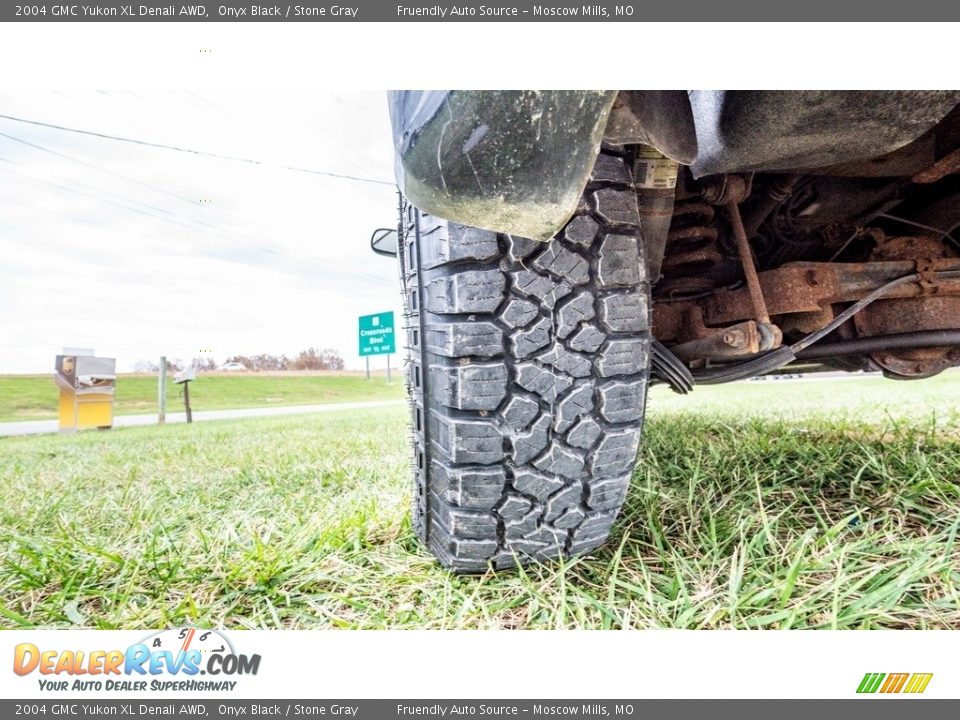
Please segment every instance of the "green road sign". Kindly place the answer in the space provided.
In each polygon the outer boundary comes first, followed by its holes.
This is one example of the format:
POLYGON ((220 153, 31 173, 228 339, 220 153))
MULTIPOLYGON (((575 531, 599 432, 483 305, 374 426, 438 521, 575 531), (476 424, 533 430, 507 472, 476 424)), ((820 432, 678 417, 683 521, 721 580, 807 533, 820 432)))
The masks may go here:
POLYGON ((359 356, 390 354, 396 351, 394 327, 394 313, 392 311, 359 317, 359 356))

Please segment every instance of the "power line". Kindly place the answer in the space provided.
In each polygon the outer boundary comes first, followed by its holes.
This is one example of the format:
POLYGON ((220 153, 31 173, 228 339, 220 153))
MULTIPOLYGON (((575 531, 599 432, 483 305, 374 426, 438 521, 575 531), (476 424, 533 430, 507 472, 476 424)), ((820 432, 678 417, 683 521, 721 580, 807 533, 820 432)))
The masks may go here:
POLYGON ((0 132, 0 136, 16 142, 94 170, 155 191, 197 207, 201 207, 206 211, 213 210, 249 223, 255 224, 265 228, 261 223, 238 214, 213 205, 203 206, 200 202, 168 190, 104 168, 74 157, 6 133, 0 132))
POLYGON ((90 220, 72 215, 67 214, 59 211, 52 211, 48 208, 41 208, 32 206, 19 201, 4 197, 0 197, 0 203, 7 203, 11 205, 31 211, 38 214, 42 214, 47 218, 52 213, 75 222, 89 225, 93 227, 98 227, 98 224, 90 220))
MULTIPOLYGON (((112 171, 94 164, 6 133, 0 132, 0 136, 40 151, 140 186, 176 199, 195 207, 200 207, 206 212, 212 211, 221 213, 249 224, 256 225, 265 230, 271 231, 260 222, 214 205, 203 206, 198 202, 180 194, 152 184, 144 182, 123 174, 112 171)), ((51 176, 100 192, 104 192, 120 199, 157 210, 165 214, 175 214, 165 210, 107 191, 66 178, 51 176)), ((226 232, 237 238, 245 238, 254 244, 258 241, 230 230, 224 230, 215 225, 193 218, 176 214, 177 216, 220 232, 226 232)), ((282 254, 290 254, 289 249, 272 242, 260 240, 282 254)), ((323 265, 324 261, 312 256, 296 255, 296 257, 323 265)))
POLYGON ((189 154, 217 158, 267 167, 276 167, 282 169, 334 178, 394 187, 393 182, 296 166, 270 163, 252 158, 216 153, 132 138, 125 137, 70 127, 7 115, 0 113, 0 118, 12 121, 109 140, 174 151, 189 154))
MULTIPOLYGON (((101 197, 97 197, 72 188, 65 187, 61 185, 6 168, 0 167, 0 172, 6 172, 26 178, 35 182, 50 186, 63 191, 75 194, 105 203, 149 217, 172 223, 193 230, 199 229, 169 219, 158 216, 156 214, 148 212, 101 197)), ((234 259, 226 256, 199 250, 200 254, 206 255, 229 261, 235 261, 234 259)), ((18 164, 1 157, 0 162, 4 162, 12 164, 18 164)))
MULTIPOLYGON (((226 231, 214 225, 127 197, 123 195, 91 185, 33 168, 33 171, 54 179, 69 183, 131 204, 140 206, 154 212, 144 212, 132 207, 91 195, 45 181, 20 173, 24 177, 48 184, 58 189, 79 194, 89 198, 106 202, 169 222, 173 223, 190 230, 198 230, 219 236, 222 239, 230 240, 232 238, 255 249, 264 250, 278 254, 283 254, 283 250, 274 250, 257 245, 255 241, 230 231, 226 231), (187 222, 193 223, 204 227, 197 227, 169 218, 178 218, 187 222), (170 216, 168 219, 155 213, 170 216)), ((27 168, 27 166, 0 156, 0 162, 27 168)))
MULTIPOLYGON (((282 257, 308 262, 319 268, 335 275, 351 277, 387 286, 392 284, 382 278, 370 274, 334 268, 310 256, 291 253, 277 246, 263 245, 229 231, 225 231, 207 223, 172 212, 108 191, 83 183, 42 171, 33 170, 42 174, 98 193, 116 198, 124 202, 119 202, 94 195, 6 168, 0 167, 0 171, 8 172, 57 189, 108 204, 190 230, 203 232, 227 240, 233 240, 252 249, 282 257), (181 222, 177 219, 199 224, 206 227, 198 227, 181 222), (144 210, 122 203, 130 203, 148 209, 144 210)), ((195 250, 201 254, 233 262, 239 262, 236 258, 202 250, 195 250)), ((1 157, 0 162, 23 167, 20 163, 1 157)))
MULTIPOLYGON (((83 193, 78 194, 164 221, 192 230, 196 230, 228 240, 232 240, 253 249, 275 255, 300 260, 332 273, 384 285, 390 284, 377 275, 328 266, 325 261, 314 256, 298 252, 294 252, 273 242, 252 238, 207 222, 143 202, 81 182, 39 171, 51 178, 64 181, 99 194, 107 195, 124 202, 139 206, 147 211, 83 193), (158 212, 166 217, 157 216, 158 212), (182 220, 192 224, 187 225, 182 220)), ((0 136, 32 148, 154 191, 196 207, 203 206, 179 193, 106 169, 97 165, 0 131, 0 136)), ((259 223, 243 216, 215 206, 207 206, 205 210, 214 210, 244 221, 264 227, 259 223)), ((50 186, 63 191, 77 193, 74 189, 47 182, 50 186)), ((200 252, 209 256, 232 261, 237 259, 216 254, 200 252)), ((15 161, 0 157, 0 162, 18 165, 15 161)))

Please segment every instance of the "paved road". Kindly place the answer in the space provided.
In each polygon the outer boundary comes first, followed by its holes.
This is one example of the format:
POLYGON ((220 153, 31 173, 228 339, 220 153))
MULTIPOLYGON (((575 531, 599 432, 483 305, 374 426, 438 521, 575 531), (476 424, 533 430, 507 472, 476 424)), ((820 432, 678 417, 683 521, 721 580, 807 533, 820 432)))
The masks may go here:
MULTIPOLYGON (((204 411, 193 411, 194 422, 229 419, 343 411, 357 409, 392 406, 404 404, 407 400, 388 400, 386 401, 371 401, 260 408, 204 411)), ((41 434, 58 432, 58 422, 54 420, 0 423, 0 436, 41 434)), ((124 415, 114 417, 114 427, 121 427, 155 425, 157 421, 156 413, 145 415, 124 415)), ((167 413, 166 423, 182 423, 186 421, 184 412, 167 413)))

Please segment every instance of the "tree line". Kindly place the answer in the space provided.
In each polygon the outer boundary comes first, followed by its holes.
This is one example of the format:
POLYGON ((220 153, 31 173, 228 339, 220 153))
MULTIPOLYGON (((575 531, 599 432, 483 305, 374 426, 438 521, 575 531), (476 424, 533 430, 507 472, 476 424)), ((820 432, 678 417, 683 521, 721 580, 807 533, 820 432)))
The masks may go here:
MULTIPOLYGON (((227 358, 224 364, 237 363, 252 371, 340 370, 344 368, 344 360, 336 350, 310 347, 293 357, 266 353, 251 355, 235 355, 227 358)), ((211 357, 193 359, 192 364, 201 372, 218 370, 221 366, 211 357)), ((135 364, 134 369, 138 372, 156 372, 159 368, 158 364, 152 361, 142 360, 135 364)), ((191 363, 185 363, 180 357, 167 360, 169 370, 174 372, 182 370, 191 363)))

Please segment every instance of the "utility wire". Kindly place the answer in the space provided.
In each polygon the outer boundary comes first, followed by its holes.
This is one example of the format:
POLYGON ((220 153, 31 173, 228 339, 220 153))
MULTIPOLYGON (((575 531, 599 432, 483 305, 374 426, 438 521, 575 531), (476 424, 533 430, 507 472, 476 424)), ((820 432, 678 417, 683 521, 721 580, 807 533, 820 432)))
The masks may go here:
MULTIPOLYGON (((171 215, 205 227, 226 237, 228 235, 249 246, 279 255, 287 255, 326 267, 323 260, 312 256, 295 253, 291 253, 289 249, 275 243, 252 238, 232 230, 225 230, 216 225, 150 205, 85 183, 45 173, 50 177, 98 192, 138 205, 152 209, 167 215, 171 215)), ((177 193, 104 168, 97 165, 0 131, 0 136, 32 148, 140 186, 168 196, 204 210, 219 212, 269 231, 270 229, 257 221, 213 205, 205 207, 196 201, 177 193)), ((355 276, 373 280, 384 284, 383 280, 372 275, 354 272, 355 276)), ((1 157, 0 161, 14 162, 1 157)))
MULTIPOLYGON (((93 195, 14 171, 6 169, 7 171, 35 181, 44 183, 52 187, 103 202, 191 230, 204 232, 218 237, 224 240, 238 242, 250 248, 280 256, 286 254, 281 250, 263 246, 230 231, 223 230, 214 225, 198 220, 106 190, 87 184, 40 170, 33 169, 34 172, 99 194, 93 195), (101 196, 116 198, 119 202, 107 199, 101 196), (131 205, 139 206, 147 211, 136 208, 131 205)), ((26 166, 6 158, 0 157, 1 162, 27 169, 26 166)))
POLYGON ((0 132, 0 136, 24 145, 97 171, 163 194, 207 211, 212 210, 261 227, 268 229, 260 223, 254 220, 214 205, 203 205, 198 201, 171 191, 107 169, 64 153, 57 151, 6 133, 0 132))
MULTIPOLYGON (((385 285, 390 285, 388 281, 374 275, 352 271, 340 270, 326 265, 315 258, 289 253, 279 248, 261 245, 233 233, 228 234, 215 226, 190 218, 89 185, 41 171, 35 171, 57 180, 67 182, 103 195, 111 196, 123 202, 91 194, 7 168, 0 167, 0 171, 8 172, 60 190, 92 199, 190 230, 203 232, 228 241, 232 239, 250 248, 278 256, 309 262, 331 273, 385 285), (186 224, 183 220, 205 226, 201 227, 186 224), (145 210, 124 203, 139 205, 145 210)), ((200 250, 201 254, 233 262, 239 262, 236 258, 200 250)), ((1 157, 0 162, 23 167, 20 163, 1 157)))
MULTIPOLYGON (((6 172, 70 193, 75 194, 149 217, 174 224, 192 230, 198 229, 161 216, 102 197, 98 197, 81 191, 38 178, 7 168, 0 167, 0 172, 6 172)), ((206 255, 228 261, 235 261, 234 258, 205 251, 199 250, 200 254, 206 255)), ((12 164, 17 164, 1 157, 0 161, 12 164)))
POLYGON ((74 222, 89 225, 93 227, 99 227, 99 225, 91 220, 71 215, 58 211, 52 211, 48 208, 42 208, 33 206, 10 198, 0 197, 0 203, 7 203, 14 206, 25 209, 48 218, 51 213, 74 222))
POLYGON ((256 159, 199 150, 172 145, 131 138, 75 128, 18 117, 0 114, 0 118, 16 122, 94 137, 144 146, 170 150, 193 155, 204 156, 268 167, 272 166, 287 170, 353 181, 394 187, 394 183, 388 181, 296 166, 270 163, 256 159))

